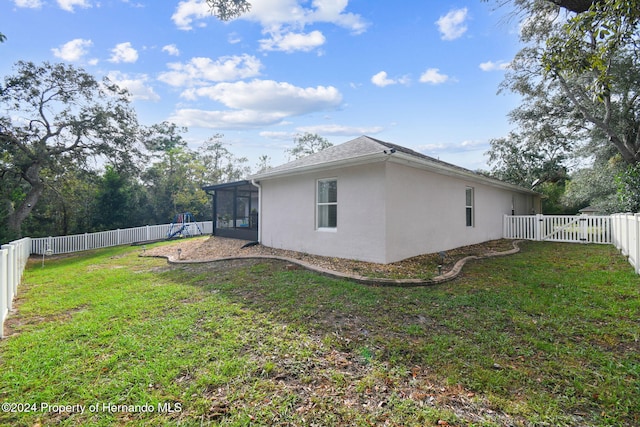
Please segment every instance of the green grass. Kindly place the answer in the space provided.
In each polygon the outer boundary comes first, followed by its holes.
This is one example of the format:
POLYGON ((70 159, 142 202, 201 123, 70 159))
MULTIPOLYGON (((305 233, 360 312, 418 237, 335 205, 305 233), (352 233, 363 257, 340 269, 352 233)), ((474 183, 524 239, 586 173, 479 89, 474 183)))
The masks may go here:
POLYGON ((23 412, 0 412, 0 424, 16 426, 62 426, 341 425, 574 426, 640 426, 640 279, 612 246, 528 243, 518 255, 468 263, 461 278, 443 285, 415 288, 370 287, 328 278, 300 270, 288 271, 282 263, 260 261, 168 267, 164 260, 138 257, 141 248, 121 247, 47 260, 44 269, 36 259, 28 268, 16 302, 18 311, 10 317, 5 327, 14 334, 0 342, 0 400, 23 412), (54 405, 83 405, 86 411, 56 411, 54 405))

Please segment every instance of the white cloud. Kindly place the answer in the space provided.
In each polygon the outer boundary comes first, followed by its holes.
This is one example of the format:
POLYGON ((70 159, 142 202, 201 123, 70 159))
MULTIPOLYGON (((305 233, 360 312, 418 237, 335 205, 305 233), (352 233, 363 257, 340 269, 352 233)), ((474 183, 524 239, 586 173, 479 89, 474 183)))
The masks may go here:
POLYGON ((360 34, 364 32, 368 26, 361 16, 356 14, 343 12, 348 4, 348 0, 314 0, 312 3, 315 8, 306 18, 311 22, 330 22, 350 30, 356 34, 360 34))
POLYGON ((209 58, 199 57, 193 58, 187 63, 171 63, 167 65, 171 71, 159 74, 159 80, 170 85, 178 87, 187 86, 187 87, 206 84, 208 82, 213 82, 230 81, 258 76, 262 67, 260 60, 250 55, 245 54, 240 56, 228 56, 222 57, 215 61, 209 58))
POLYGON ((511 67, 509 62, 500 61, 496 62, 490 61, 486 61, 488 62, 481 63, 479 66, 482 70, 486 72, 500 70, 505 70, 511 67))
POLYGON ((430 68, 425 71, 420 77, 420 82, 425 83, 433 84, 435 85, 444 83, 450 80, 450 77, 444 74, 441 74, 437 68, 430 68))
POLYGON ((15 0, 14 2, 16 6, 16 7, 25 8, 37 9, 42 7, 42 1, 40 0, 15 0))
POLYGON ((91 7, 91 4, 86 0, 57 0, 58 5, 64 10, 71 12, 74 12, 74 8, 76 7, 87 8, 91 7))
POLYGON ((286 114, 275 112, 266 113, 248 110, 242 110, 212 111, 196 109, 180 109, 167 120, 180 126, 191 127, 197 127, 217 129, 244 129, 261 127, 276 124, 286 117, 286 114))
POLYGON ((336 88, 323 86, 302 88, 283 82, 278 82, 270 80, 254 80, 250 82, 220 83, 213 86, 189 90, 188 98, 197 96, 207 97, 224 105, 227 110, 209 111, 194 109, 180 109, 169 119, 182 126, 196 126, 212 128, 231 129, 252 128, 280 123, 288 117, 337 108, 342 100, 342 96, 336 88))
POLYGON ((202 0, 186 0, 179 3, 176 10, 171 18, 177 27, 182 30, 191 30, 193 21, 206 18, 211 17, 209 6, 202 0))
POLYGON ((380 71, 380 72, 376 74, 371 78, 371 82, 377 86, 382 87, 386 87, 384 86, 395 84, 395 81, 387 77, 387 73, 384 71, 380 71))
MULTIPOLYGON (((263 0, 253 2, 249 13, 243 15, 238 19, 243 19, 258 22, 263 26, 265 33, 282 31, 282 27, 287 27, 299 29, 315 23, 331 23, 347 29, 356 34, 364 33, 369 25, 360 15, 344 11, 348 4, 348 0, 313 0, 310 7, 305 7, 300 4, 309 2, 301 0, 263 0)), ((178 5, 172 19, 178 28, 184 30, 192 30, 194 21, 207 19, 214 19, 208 6, 204 0, 183 0, 178 5)))
POLYGON ((305 132, 323 135, 349 136, 358 135, 371 135, 376 134, 384 130, 384 128, 379 126, 363 127, 346 126, 334 124, 329 124, 327 125, 320 125, 299 127, 296 129, 300 132, 305 132))
POLYGON ((290 141, 295 137, 296 133, 291 132, 279 131, 262 131, 258 133, 262 137, 270 139, 286 141, 290 141))
POLYGON ((149 84, 149 77, 145 74, 138 75, 133 77, 118 71, 113 71, 108 73, 107 77, 114 83, 123 88, 127 89, 129 92, 132 100, 140 100, 159 101, 160 97, 149 84))
POLYGON ((461 142, 424 144, 418 147, 418 150, 423 153, 433 156, 445 153, 452 153, 473 152, 487 149, 489 145, 487 141, 473 140, 465 140, 461 142))
POLYGON ((242 37, 237 33, 235 32, 233 32, 229 34, 227 40, 230 44, 237 44, 241 42, 242 41, 242 37))
POLYGON ((321 32, 316 30, 306 34, 304 33, 295 33, 291 32, 284 35, 278 32, 272 33, 270 39, 263 39, 259 41, 261 50, 272 51, 283 51, 289 53, 296 51, 310 51, 324 44, 326 40, 324 36, 321 32))
POLYGON ((179 50, 175 44, 169 44, 171 45, 166 45, 162 47, 162 51, 167 53, 172 56, 178 56, 180 55, 180 51, 179 50))
POLYGON ((74 62, 79 61, 82 57, 88 53, 88 49, 93 44, 91 40, 79 39, 74 39, 62 45, 58 48, 53 48, 52 52, 55 57, 62 59, 69 62, 74 62))
POLYGON ((132 63, 136 62, 138 58, 138 54, 137 50, 133 48, 130 42, 118 43, 111 51, 112 55, 109 60, 110 62, 119 63, 124 62, 128 63, 132 63))
POLYGON ((399 84, 403 84, 405 85, 410 83, 410 80, 408 76, 404 76, 399 78, 394 79, 390 79, 385 71, 381 71, 371 77, 371 82, 375 85, 380 87, 384 87, 390 85, 399 84))
POLYGON ((337 107, 343 99, 340 92, 332 86, 324 86, 301 88, 285 82, 278 82, 271 80, 254 80, 250 82, 219 83, 213 86, 194 89, 192 93, 201 97, 206 97, 219 102, 230 108, 266 112, 278 111, 290 115, 298 115, 337 107))
POLYGON ((441 38, 444 40, 454 40, 462 36, 466 32, 467 28, 465 22, 467 18, 468 11, 467 8, 463 8, 450 11, 449 13, 439 18, 436 23, 441 34, 441 38))

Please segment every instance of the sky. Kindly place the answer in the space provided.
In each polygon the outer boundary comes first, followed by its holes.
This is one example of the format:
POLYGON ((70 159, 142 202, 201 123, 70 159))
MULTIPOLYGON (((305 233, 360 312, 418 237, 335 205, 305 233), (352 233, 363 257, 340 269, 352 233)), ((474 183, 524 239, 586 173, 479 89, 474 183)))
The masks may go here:
POLYGON ((140 124, 148 125, 168 121, 189 129, 183 136, 194 149, 212 136, 221 133, 228 150, 238 157, 247 157, 254 170, 260 156, 269 156, 271 167, 287 162, 286 150, 294 147, 294 136, 314 132, 336 145, 364 135, 401 145, 447 162, 474 170, 488 169, 486 153, 491 139, 503 137, 513 128, 506 115, 520 103, 517 95, 498 91, 506 69, 520 47, 516 21, 508 19, 510 11, 490 0, 412 0, 403 2, 384 0, 253 0, 251 12, 227 23, 214 17, 204 0, 0 0, 0 32, 8 38, 0 46, 0 78, 14 73, 13 66, 17 61, 64 62, 79 67, 100 79, 106 76, 129 90, 140 124))

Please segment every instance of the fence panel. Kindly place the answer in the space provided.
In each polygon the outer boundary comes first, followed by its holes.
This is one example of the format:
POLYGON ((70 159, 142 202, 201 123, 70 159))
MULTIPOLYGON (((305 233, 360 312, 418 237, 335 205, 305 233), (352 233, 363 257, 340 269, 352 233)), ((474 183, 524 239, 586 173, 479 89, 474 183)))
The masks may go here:
POLYGON ((20 282, 29 257, 31 246, 31 238, 24 238, 9 243, 0 247, 0 338, 4 336, 4 321, 12 307, 13 299, 18 290, 18 286, 20 282))
POLYGON ((514 216, 504 215, 504 238, 516 239, 579 243, 587 243, 610 244, 612 240, 611 225, 612 220, 610 216, 592 216, 542 215, 514 216))
MULTIPOLYGON (((167 239, 167 234, 171 227, 171 224, 163 224, 161 225, 145 226, 125 229, 121 229, 75 235, 38 238, 31 239, 31 253, 36 254, 61 254, 120 245, 153 241, 167 239)), ((212 221, 198 222, 190 223, 187 230, 190 235, 207 234, 211 234, 213 229, 212 221)))
POLYGON ((8 249, 0 249, 0 338, 4 337, 4 321, 8 314, 9 309, 8 304, 8 285, 9 281, 8 274, 9 270, 8 259, 8 249))
POLYGON ((505 215, 504 220, 504 238, 513 239, 517 239, 536 240, 536 230, 537 224, 535 216, 511 216, 505 215))
POLYGON ((640 274, 640 214, 614 214, 613 219, 612 228, 613 242, 617 249, 624 255, 628 257, 628 261, 634 268, 637 274, 640 274))

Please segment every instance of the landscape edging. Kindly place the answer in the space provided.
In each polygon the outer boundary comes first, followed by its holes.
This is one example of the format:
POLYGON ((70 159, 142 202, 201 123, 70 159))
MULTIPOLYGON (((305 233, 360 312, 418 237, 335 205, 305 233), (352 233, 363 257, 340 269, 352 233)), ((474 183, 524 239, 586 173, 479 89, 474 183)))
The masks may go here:
POLYGON ((512 243, 513 249, 501 252, 488 252, 487 254, 479 256, 468 256, 457 261, 454 265, 452 269, 442 274, 431 279, 393 279, 377 278, 348 274, 316 266, 297 259, 272 255, 261 255, 239 256, 228 257, 209 260, 177 260, 170 256, 155 256, 167 259, 167 263, 177 265, 213 263, 227 261, 257 259, 273 259, 297 265, 307 270, 326 276, 338 279, 348 280, 367 285, 382 286, 412 287, 433 285, 443 283, 454 279, 460 275, 465 264, 471 260, 475 260, 514 254, 520 251, 519 243, 524 240, 514 240, 512 243))

